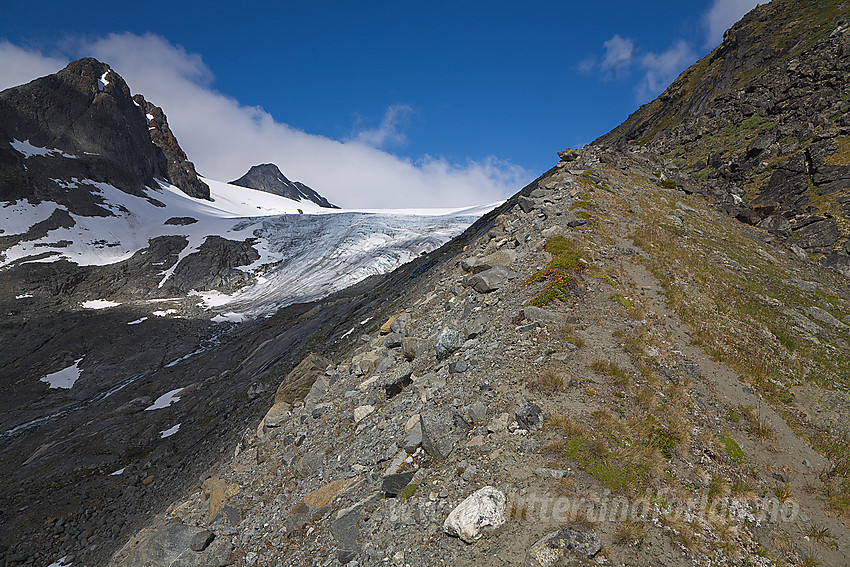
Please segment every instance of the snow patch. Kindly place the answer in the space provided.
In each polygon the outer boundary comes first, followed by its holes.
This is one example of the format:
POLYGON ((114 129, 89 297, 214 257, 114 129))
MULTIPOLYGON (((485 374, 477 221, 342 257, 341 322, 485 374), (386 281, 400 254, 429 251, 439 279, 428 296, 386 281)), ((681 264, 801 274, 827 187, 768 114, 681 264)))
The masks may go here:
POLYGON ((24 293, 26 294, 16 295, 15 298, 17 300, 24 299, 33 297, 33 295, 28 293, 24 293))
POLYGON ((178 423, 178 424, 172 427, 160 432, 161 433, 160 437, 162 438, 166 438, 173 435, 178 432, 181 424, 178 423))
POLYGON ((35 146, 28 141, 30 140, 19 141, 15 139, 9 144, 18 152, 24 155, 25 159, 35 156, 46 157, 53 157, 56 155, 70 159, 77 159, 77 156, 69 154, 57 149, 52 149, 35 146))
POLYGON ((98 90, 102 92, 106 86, 110 84, 110 82, 107 78, 107 76, 110 71, 109 68, 108 70, 104 72, 98 80, 98 90))
POLYGON ((157 398, 151 406, 147 407, 144 411, 149 411, 166 408, 180 400, 179 394, 183 391, 184 388, 177 388, 166 393, 157 398))
POLYGON ((159 310, 152 312, 152 316, 153 315, 160 317, 164 317, 173 314, 177 313, 179 311, 176 309, 167 309, 165 310, 159 310))
POLYGON ((100 299, 95 300, 84 301, 81 305, 81 307, 87 309, 104 309, 114 307, 122 304, 121 303, 108 300, 100 299))
POLYGON ((228 313, 219 314, 211 318, 211 322, 232 322, 237 323, 241 322, 246 319, 246 315, 244 313, 226 312, 228 313))
POLYGON ((139 324, 143 322, 149 318, 147 317, 142 317, 142 318, 126 323, 129 325, 134 325, 139 324))
POLYGON ((70 562, 66 562, 67 560, 67 556, 63 556, 63 557, 52 563, 47 567, 69 567, 73 564, 70 562))
POLYGON ((123 471, 124 473, 126 467, 124 468, 122 468, 111 473, 110 474, 109 476, 115 476, 123 474, 123 471))
POLYGON ((83 359, 82 357, 74 362, 74 364, 56 372, 47 375, 39 380, 48 383, 50 389, 60 388, 64 389, 68 389, 72 388, 75 382, 79 379, 81 372, 79 364, 83 359))
MULTIPOLYGON (((200 298, 203 305, 206 309, 218 307, 232 301, 234 295, 225 294, 215 290, 207 291, 200 291, 192 290, 187 294, 191 296, 196 296, 200 298)), ((262 278, 258 278, 259 281, 262 278)))

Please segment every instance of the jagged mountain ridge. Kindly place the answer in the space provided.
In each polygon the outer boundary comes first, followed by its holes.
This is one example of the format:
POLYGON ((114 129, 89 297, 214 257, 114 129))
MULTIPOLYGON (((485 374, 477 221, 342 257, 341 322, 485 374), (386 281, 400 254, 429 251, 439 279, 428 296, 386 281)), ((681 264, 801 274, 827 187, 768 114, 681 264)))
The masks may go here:
POLYGON ((802 2, 777 0, 752 11, 725 33, 724 43, 679 76, 655 101, 643 106, 619 126, 594 143, 624 148, 633 143, 669 158, 686 176, 680 181, 720 202, 727 212, 744 222, 756 224, 818 256, 823 265, 850 275, 850 98, 850 7, 842 0, 814 0, 802 2))
POLYGON ((138 94, 134 100, 124 80, 107 65, 91 58, 86 58, 71 63, 58 73, 37 79, 25 85, 10 88, 0 93, 0 200, 28 199, 32 202, 55 201, 76 214, 111 216, 112 212, 99 206, 99 198, 84 187, 66 187, 72 178, 108 183, 131 195, 142 196, 144 187, 156 187, 155 179, 170 181, 190 196, 209 199, 209 189, 198 177, 171 133, 161 110, 147 102, 138 94))
POLYGON ((230 182, 231 185, 236 185, 267 192, 294 200, 299 201, 303 198, 325 208, 340 208, 330 203, 327 199, 308 186, 298 181, 293 182, 286 178, 275 164, 260 164, 251 167, 247 173, 238 179, 230 182))

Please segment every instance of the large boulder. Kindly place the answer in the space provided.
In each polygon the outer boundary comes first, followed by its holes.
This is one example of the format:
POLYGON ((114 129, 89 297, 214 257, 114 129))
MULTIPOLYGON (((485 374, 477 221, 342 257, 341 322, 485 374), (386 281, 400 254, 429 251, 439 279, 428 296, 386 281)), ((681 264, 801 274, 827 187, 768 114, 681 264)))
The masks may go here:
POLYGON ((464 284, 480 293, 488 293, 494 291, 502 286, 509 280, 517 276, 517 275, 506 267, 501 265, 497 265, 489 269, 465 278, 464 284))
POLYGON ((309 392, 315 381, 324 374, 331 361, 320 355, 313 353, 309 355, 284 378, 277 391, 274 399, 275 403, 282 401, 292 404, 303 399, 309 392))
POLYGON ((574 526, 568 526, 560 530, 549 533, 533 545, 529 552, 533 565, 541 567, 553 567, 557 565, 561 565, 563 560, 570 554, 576 556, 588 558, 595 556, 600 550, 602 546, 601 540, 594 530, 587 528, 582 528, 574 526))
POLYGON ((505 510, 507 501, 504 493, 490 486, 485 486, 470 495, 450 513, 443 525, 444 532, 451 536, 458 537, 466 543, 472 543, 482 537, 486 531, 494 530, 506 522, 505 510))

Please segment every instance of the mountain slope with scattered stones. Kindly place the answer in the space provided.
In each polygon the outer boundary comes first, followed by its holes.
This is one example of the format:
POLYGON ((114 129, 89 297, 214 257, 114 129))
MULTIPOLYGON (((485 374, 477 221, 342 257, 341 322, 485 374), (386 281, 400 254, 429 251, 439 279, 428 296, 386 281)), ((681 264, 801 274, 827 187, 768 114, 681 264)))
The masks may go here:
MULTIPOLYGON (((641 146, 621 129, 583 150, 564 150, 557 165, 446 245, 396 270, 310 304, 288 306, 268 318, 239 325, 202 326, 196 318, 155 322, 163 331, 148 334, 144 353, 127 359, 118 370, 138 387, 112 391, 91 387, 68 394, 63 412, 97 401, 100 419, 71 420, 59 438, 55 429, 33 427, 28 439, 9 435, 1 457, 16 468, 2 484, 3 558, 7 565, 341 565, 846 565, 850 560, 850 430, 850 296, 845 275, 822 259, 840 255, 841 236, 830 245, 802 239, 796 208, 790 236, 752 218, 754 197, 709 174, 697 175, 682 158, 715 140, 718 153, 750 145, 756 121, 711 124, 679 157, 661 143, 688 134, 692 121, 676 107, 680 123, 658 123, 641 146), (96 439, 111 449, 90 455, 71 472, 54 470, 59 460, 96 439)), ((761 24, 779 42, 785 30, 811 29, 807 65, 823 60, 837 70, 844 25, 836 15, 840 2, 779 2, 758 8, 735 29, 757 31, 761 24)), ((733 29, 717 53, 742 62, 757 86, 763 58, 750 63, 733 29)), ((63 312, 32 322, 18 311, 13 322, 35 338, 37 328, 59 328, 70 316, 63 312)), ((128 324, 132 305, 103 317, 85 317, 90 329, 128 324)), ((831 82, 809 81, 813 93, 845 89, 846 80, 830 71, 831 82)), ((783 80, 789 69, 770 67, 773 80, 783 80)), ((115 368, 115 361, 95 360, 92 369, 115 368)), ((744 112, 729 100, 714 109, 744 112)), ((666 116, 664 96, 650 106, 666 116)), ((697 103, 695 123, 708 120, 697 103)))
POLYGON ((848 454, 837 425, 846 404, 849 297, 844 276, 824 271, 763 230, 736 222, 697 196, 658 186, 658 173, 670 173, 659 156, 590 147, 574 153, 435 257, 437 263, 408 283, 383 316, 346 351, 319 348, 281 381, 264 418, 253 424, 215 467, 113 557, 112 565, 139 565, 161 549, 171 550, 163 565, 378 565, 576 565, 589 558, 602 565, 656 565, 794 564, 814 558, 832 566, 848 562, 848 454), (820 358, 825 348, 834 353, 827 364, 820 358))

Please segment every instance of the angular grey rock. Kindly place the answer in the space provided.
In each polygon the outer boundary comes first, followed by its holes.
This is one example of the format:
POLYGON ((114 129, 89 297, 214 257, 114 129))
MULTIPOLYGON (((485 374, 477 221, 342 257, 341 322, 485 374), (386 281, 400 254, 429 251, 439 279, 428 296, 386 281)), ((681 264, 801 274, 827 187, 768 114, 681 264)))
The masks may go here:
POLYGON ((505 268, 517 260, 517 254, 513 249, 503 248, 480 259, 474 271, 485 271, 497 266, 505 266, 505 268))
POLYGON ((602 546, 601 540, 594 530, 587 528, 581 528, 573 526, 568 526, 565 528, 548 534, 533 545, 528 553, 535 564, 541 567, 552 567, 559 564, 568 555, 568 551, 586 558, 594 557, 600 550, 602 546))
POLYGON ((540 468, 536 468, 534 472, 537 476, 545 478, 564 478, 572 475, 572 471, 568 470, 560 469, 555 469, 542 467, 540 468))
POLYGON ((320 376, 324 376, 327 368, 332 362, 325 357, 312 353, 305 358, 296 368, 291 371, 281 383, 275 395, 275 402, 283 401, 292 404, 303 399, 309 392, 313 384, 320 376))
POLYGON ((507 500, 504 493, 490 486, 485 486, 470 495, 449 514, 443 525, 443 529, 448 535, 456 537, 469 544, 481 538, 485 532, 494 530, 507 521, 505 511, 507 500))
POLYGON ((422 430, 421 425, 418 421, 410 430, 402 443, 402 447, 407 453, 412 454, 422 445, 422 430))
POLYGON ((397 333, 403 336, 408 335, 410 325, 412 321, 412 317, 410 313, 404 312, 394 319, 390 326, 391 333, 397 333))
POLYGON ((415 469, 401 473, 397 473, 384 476, 382 480, 381 490, 386 494, 394 496, 399 494, 412 480, 416 472, 415 469))
POLYGON ((550 322, 554 323, 563 324, 569 323, 573 324, 577 321, 575 317, 569 315, 548 310, 533 306, 523 306, 523 312, 526 318, 532 321, 550 322))
POLYGON ((817 291, 819 285, 817 282, 795 279, 789 279, 784 282, 793 286, 803 291, 812 292, 817 291))
POLYGON ((420 413, 420 422, 422 433, 422 445, 425 451, 433 458, 441 461, 446 459, 452 451, 456 443, 465 437, 471 426, 468 420, 459 412, 453 408, 449 410, 430 408, 420 413))
POLYGON ((274 404, 267 413, 264 419, 264 426, 273 428, 279 427, 290 417, 291 407, 288 403, 282 401, 274 404))
POLYGON ((464 334, 456 330, 446 327, 440 331, 435 344, 435 348, 437 359, 442 360, 446 358, 461 347, 465 339, 464 334))
POLYGON ((835 327, 844 328, 848 326, 836 318, 827 311, 817 306, 810 306, 805 310, 810 316, 822 322, 835 327))
POLYGON ((450 363, 448 369, 450 374, 456 374, 466 372, 469 366, 467 361, 463 360, 450 363))
POLYGON ((515 415, 515 417, 518 423, 523 429, 530 430, 541 425, 543 420, 543 412, 539 406, 529 400, 525 400, 515 415))
POLYGON ((578 151, 574 149, 568 149, 570 148, 557 152, 559 159, 565 162, 570 162, 576 160, 580 155, 578 151))
POLYGON ((584 225, 588 222, 588 218, 580 218, 574 214, 570 218, 566 220, 567 225, 572 228, 584 225))
POLYGON ((494 291, 503 285, 507 281, 518 275, 505 267, 497 265, 485 271, 469 276, 464 279, 464 284, 480 293, 488 293, 494 291))
POLYGON ((472 423, 475 424, 482 422, 486 418, 487 412, 487 407, 484 403, 480 401, 476 401, 467 408, 466 413, 472 423))
POLYGON ((190 550, 197 552, 201 552, 205 550, 216 536, 210 531, 205 529, 195 534, 190 542, 190 550))
POLYGON ((113 557, 113 564, 117 567, 133 567, 137 566, 154 567, 198 567, 202 564, 223 565, 225 545, 209 546, 209 541, 202 555, 191 547, 196 537, 206 538, 205 534, 210 534, 209 530, 201 527, 178 523, 157 527, 146 528, 123 549, 113 557), (199 561, 203 556, 203 562, 199 561))
POLYGON ((526 196, 520 196, 517 201, 518 205, 519 205, 523 212, 527 213, 533 210, 536 206, 536 201, 526 196))
POLYGON ((793 231, 793 236, 801 241, 803 248, 815 248, 832 246, 836 242, 840 236, 839 230, 835 220, 820 218, 793 231))
POLYGON ((783 237, 787 237, 791 235, 791 224, 786 218, 781 215, 771 215, 758 222, 756 226, 765 230, 775 235, 783 237))
POLYGON ((412 366, 410 362, 405 361, 397 366, 389 375, 380 379, 377 383, 378 387, 385 389, 387 398, 390 398, 400 393, 408 386, 412 383, 411 374, 412 376, 412 366))
POLYGON ((340 556, 346 556, 356 549, 356 543, 360 534, 359 530, 360 508, 355 506, 354 508, 342 512, 340 516, 331 523, 330 530, 331 534, 337 542, 340 556))
POLYGON ((824 267, 832 270, 846 277, 850 278, 850 256, 843 254, 828 254, 820 260, 820 265, 824 267))
POLYGON ((399 333, 394 332, 389 334, 384 337, 384 345, 388 348, 397 348, 402 346, 403 335, 399 333))

